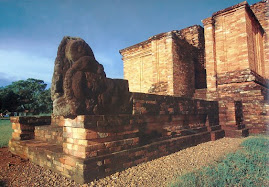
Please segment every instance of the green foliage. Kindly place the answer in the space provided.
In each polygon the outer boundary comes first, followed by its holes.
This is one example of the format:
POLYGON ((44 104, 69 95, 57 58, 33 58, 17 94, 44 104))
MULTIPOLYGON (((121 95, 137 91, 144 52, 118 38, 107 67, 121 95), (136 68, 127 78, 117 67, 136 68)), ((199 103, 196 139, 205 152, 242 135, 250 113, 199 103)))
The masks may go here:
POLYGON ((44 90, 44 91, 40 93, 41 94, 37 96, 37 101, 39 109, 39 112, 46 113, 51 113, 52 109, 51 91, 49 88, 48 90, 44 90))
POLYGON ((229 154, 221 161, 216 164, 212 165, 181 176, 178 179, 172 186, 223 186, 267 186, 269 182, 269 171, 268 164, 269 158, 268 154, 269 142, 268 138, 264 137, 254 137, 246 140, 240 145, 244 147, 243 148, 234 153, 229 154))
POLYGON ((9 120, 0 120, 0 148, 2 147, 6 147, 8 146, 8 142, 11 137, 13 129, 12 131, 12 127, 11 124, 9 120))
POLYGON ((34 114, 45 113, 50 113, 52 109, 52 103, 50 93, 50 89, 46 90, 47 83, 45 85, 44 81, 30 78, 26 80, 22 80, 14 82, 12 84, 0 89, 0 111, 3 112, 6 110, 10 111, 10 112, 14 111, 15 112, 24 111, 26 110, 34 112, 34 114))
POLYGON ((18 105, 19 105, 19 95, 13 92, 12 90, 0 89, 0 108, 2 112, 6 110, 10 111, 14 111, 16 110, 18 105))

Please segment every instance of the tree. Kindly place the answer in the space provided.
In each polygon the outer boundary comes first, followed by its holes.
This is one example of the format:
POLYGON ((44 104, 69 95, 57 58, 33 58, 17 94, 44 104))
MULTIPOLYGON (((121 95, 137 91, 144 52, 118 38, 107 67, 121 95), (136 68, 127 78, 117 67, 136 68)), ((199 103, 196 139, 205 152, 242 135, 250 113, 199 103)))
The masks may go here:
POLYGON ((45 90, 38 96, 37 101, 39 105, 39 111, 43 113, 51 113, 52 109, 51 91, 52 90, 48 89, 46 90, 45 90))
POLYGON ((11 90, 9 90, 1 89, 0 92, 0 99, 1 97, 0 104, 0 109, 2 112, 6 110, 11 111, 16 111, 16 110, 19 105, 19 95, 18 95, 11 90))
POLYGON ((8 108, 12 111, 23 111, 27 110, 33 112, 34 114, 45 113, 50 113, 52 109, 52 102, 50 96, 50 89, 46 90, 47 83, 46 85, 43 80, 33 79, 34 78, 30 78, 26 80, 20 80, 12 83, 12 84, 0 89, 0 93, 1 103, 0 101, 2 111, 8 108))

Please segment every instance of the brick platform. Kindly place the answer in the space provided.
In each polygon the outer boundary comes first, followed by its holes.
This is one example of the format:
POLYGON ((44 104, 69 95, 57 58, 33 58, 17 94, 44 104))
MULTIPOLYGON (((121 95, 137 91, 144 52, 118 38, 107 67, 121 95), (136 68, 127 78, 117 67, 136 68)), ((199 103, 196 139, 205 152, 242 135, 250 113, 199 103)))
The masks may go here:
POLYGON ((113 173, 150 160, 161 157, 188 147, 196 145, 210 140, 210 132, 205 132, 201 133, 198 133, 194 135, 184 136, 170 139, 141 146, 134 148, 100 156, 92 157, 85 159, 66 154, 62 151, 62 146, 34 140, 19 141, 11 140, 9 145, 15 149, 10 151, 22 157, 24 156, 20 154, 22 149, 27 155, 27 158, 34 163, 43 167, 50 169, 67 177, 68 178, 72 179, 81 184, 89 182, 95 179, 103 177, 113 173))
POLYGON ((161 96, 145 94, 133 93, 133 115, 124 114, 120 115, 81 115, 73 119, 56 116, 48 117, 12 117, 11 120, 14 131, 13 137, 9 143, 9 149, 12 153, 28 159, 37 164, 62 174, 82 184, 97 178, 103 177, 112 173, 180 150, 204 142, 218 139, 224 137, 224 132, 219 125, 218 116, 218 103, 214 102, 167 96, 161 96))

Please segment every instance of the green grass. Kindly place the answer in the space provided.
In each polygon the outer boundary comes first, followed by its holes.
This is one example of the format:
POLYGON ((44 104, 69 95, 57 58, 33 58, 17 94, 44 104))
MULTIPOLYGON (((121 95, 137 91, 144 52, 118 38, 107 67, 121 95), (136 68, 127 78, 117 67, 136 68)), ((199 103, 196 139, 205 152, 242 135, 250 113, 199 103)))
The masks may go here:
POLYGON ((0 120, 0 147, 6 147, 8 146, 8 142, 11 137, 12 131, 13 131, 12 128, 10 121, 5 119, 6 120, 0 120))
POLYGON ((258 136, 246 139, 241 145, 243 147, 236 152, 228 154, 224 159, 216 163, 204 168, 183 175, 178 178, 176 182, 170 186, 187 186, 185 187, 194 186, 218 186, 222 187, 231 186, 268 186, 269 182, 269 158, 268 154, 269 148, 269 141, 268 137, 264 136, 258 136))
MULTIPOLYGON (((9 118, 4 118, 0 119, 0 148, 3 147, 7 147, 8 145, 9 139, 11 138, 13 130, 12 129, 12 128, 9 118)), ((39 115, 35 115, 38 116, 49 116, 52 114, 41 114, 39 115)))

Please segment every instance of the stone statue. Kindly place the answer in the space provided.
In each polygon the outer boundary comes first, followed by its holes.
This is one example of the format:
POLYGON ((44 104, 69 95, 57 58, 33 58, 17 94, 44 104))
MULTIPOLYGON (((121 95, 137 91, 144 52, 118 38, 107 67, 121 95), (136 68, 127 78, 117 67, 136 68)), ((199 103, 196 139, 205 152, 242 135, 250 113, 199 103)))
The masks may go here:
POLYGON ((59 116, 64 116, 68 117, 80 115, 103 114, 122 114, 131 113, 132 107, 132 101, 128 86, 128 80, 112 79, 107 78, 102 65, 97 62, 89 45, 85 41, 80 38, 70 37, 64 37, 59 46, 54 69, 51 88, 51 92, 53 103, 53 114, 59 116))

